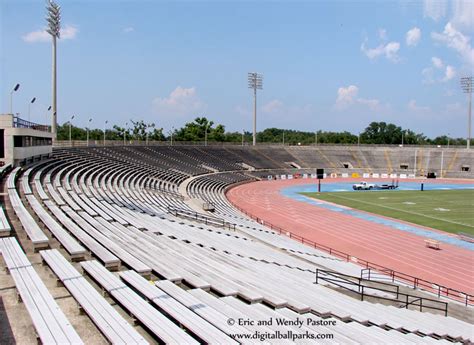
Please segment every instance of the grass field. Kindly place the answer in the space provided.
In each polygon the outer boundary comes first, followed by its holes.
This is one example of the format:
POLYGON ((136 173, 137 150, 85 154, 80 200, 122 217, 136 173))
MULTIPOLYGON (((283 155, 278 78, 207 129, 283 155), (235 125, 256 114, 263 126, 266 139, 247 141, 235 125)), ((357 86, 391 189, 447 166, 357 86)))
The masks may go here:
POLYGON ((474 235, 474 190, 437 190, 435 191, 369 191, 347 192, 307 193, 302 193, 303 195, 314 198, 350 207, 356 209, 406 221, 417 224, 453 233, 463 232, 474 235))

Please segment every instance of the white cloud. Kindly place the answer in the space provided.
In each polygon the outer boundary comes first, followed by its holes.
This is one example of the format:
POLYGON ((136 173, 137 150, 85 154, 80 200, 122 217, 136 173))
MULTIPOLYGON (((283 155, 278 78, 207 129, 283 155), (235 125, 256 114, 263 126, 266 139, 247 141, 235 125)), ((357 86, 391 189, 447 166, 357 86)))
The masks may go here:
POLYGON ((45 42, 49 42, 51 39, 51 35, 50 35, 44 30, 40 30, 36 31, 30 32, 22 36, 23 42, 24 41, 28 43, 45 42))
POLYGON ((428 17, 436 21, 437 21, 446 16, 447 8, 447 0, 424 0, 423 3, 423 11, 424 17, 428 17))
POLYGON ((336 107, 340 109, 344 108, 353 103, 358 93, 358 87, 354 85, 351 85, 347 87, 340 87, 337 92, 336 107))
POLYGON ((453 4, 453 10, 452 23, 458 27, 469 28, 474 28, 474 2, 471 0, 454 0, 452 4, 453 4))
POLYGON ((277 99, 273 99, 275 100, 272 100, 263 106, 262 107, 262 111, 266 113, 270 113, 277 112, 281 110, 283 106, 283 102, 277 99))
POLYGON ((367 39, 361 44, 361 51, 370 59, 375 59, 379 57, 384 55, 387 59, 393 62, 397 62, 399 60, 398 53, 400 46, 400 42, 390 42, 386 44, 381 44, 375 48, 366 48, 367 39))
POLYGON ((413 111, 429 111, 430 109, 429 107, 425 106, 419 106, 417 105, 415 100, 410 100, 408 103, 408 109, 412 110, 413 111))
POLYGON ((434 40, 443 43, 448 47, 456 51, 466 62, 471 68, 474 68, 474 50, 470 43, 470 38, 459 31, 455 29, 455 28, 451 22, 448 22, 445 27, 443 32, 439 33, 433 32, 431 35, 434 40))
POLYGON ((409 46, 416 46, 419 42, 421 38, 421 30, 417 27, 413 27, 413 28, 409 30, 406 34, 406 44, 409 46))
POLYGON ((361 104, 367 106, 372 109, 376 109, 380 104, 379 100, 375 99, 371 99, 357 98, 358 93, 359 89, 356 85, 351 85, 347 87, 340 87, 337 92, 337 97, 336 101, 335 108, 339 110, 344 109, 348 107, 353 104, 361 104))
POLYGON ((386 40, 387 38, 387 33, 386 29, 381 28, 381 30, 380 28, 378 32, 379 34, 379 38, 382 40, 386 40))
POLYGON ((124 34, 125 33, 129 33, 134 31, 134 28, 132 27, 126 27, 122 30, 124 34))
POLYGON ((154 112, 160 115, 178 116, 187 115, 191 115, 190 113, 196 112, 205 109, 205 104, 200 99, 197 94, 195 87, 185 88, 179 86, 174 89, 167 98, 158 98, 153 99, 152 104, 154 112))
POLYGON ((378 108, 380 104, 380 101, 376 99, 368 99, 358 98, 357 101, 359 103, 368 106, 369 108, 374 110, 378 108))
POLYGON ((312 104, 308 104, 301 106, 290 106, 285 104, 281 100, 275 99, 270 101, 261 107, 261 111, 269 115, 272 115, 273 120, 280 121, 284 121, 289 119, 300 118, 306 118, 314 113, 312 104))
MULTIPOLYGON (((51 37, 44 28, 43 30, 39 30, 28 33, 22 36, 23 41, 30 43, 47 42, 51 41, 51 37)), ((74 39, 79 31, 76 26, 70 25, 65 25, 60 31, 60 40, 65 40, 74 39)))
POLYGON ((448 81, 454 78, 456 74, 455 68, 453 66, 447 65, 446 68, 445 73, 445 77, 441 80, 444 81, 448 81))
POLYGON ((443 67, 443 63, 441 59, 437 57, 432 57, 432 62, 433 66, 439 69, 443 67))
POLYGON ((77 27, 69 25, 66 25, 65 27, 61 29, 60 34, 60 39, 64 40, 73 39, 75 38, 79 30, 78 31, 77 27))
MULTIPOLYGON (((436 57, 431 57, 432 64, 433 65, 422 70, 422 74, 424 78, 422 82, 429 84, 437 82, 435 77, 437 73, 438 77, 440 73, 435 70, 440 70, 444 68, 444 63, 440 58, 436 57)), ((456 74, 456 71, 454 67, 450 65, 446 65, 444 71, 444 77, 437 80, 445 83, 446 82, 454 78, 456 74)))

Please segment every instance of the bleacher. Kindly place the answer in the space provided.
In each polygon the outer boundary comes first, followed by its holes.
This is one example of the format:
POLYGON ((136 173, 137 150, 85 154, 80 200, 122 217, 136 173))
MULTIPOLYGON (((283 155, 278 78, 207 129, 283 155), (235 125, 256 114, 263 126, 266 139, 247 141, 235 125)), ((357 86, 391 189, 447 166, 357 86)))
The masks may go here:
MULTIPOLYGON (((58 323, 58 337, 70 337, 68 342, 79 342, 83 334, 70 325, 59 307, 53 305, 44 285, 21 248, 41 249, 47 246, 55 249, 27 253, 33 258, 40 257, 85 312, 99 332, 111 343, 145 343, 151 341, 170 343, 225 343, 246 342, 231 338, 236 333, 250 335, 257 331, 263 332, 290 331, 298 334, 306 332, 318 334, 331 333, 336 343, 357 343, 392 344, 467 342, 473 340, 472 325, 450 315, 443 315, 358 300, 324 284, 314 284, 315 271, 318 267, 354 276, 360 276, 360 267, 356 265, 292 240, 249 218, 234 208, 225 198, 225 190, 233 184, 255 180, 251 172, 245 170, 241 163, 260 169, 290 170, 289 161, 299 164, 302 168, 353 160, 354 168, 367 169, 366 164, 379 159, 362 151, 353 154, 336 150, 288 148, 276 153, 281 148, 211 147, 158 147, 58 149, 51 160, 24 170, 14 169, 4 184, 15 211, 8 211, 8 217, 16 216, 21 224, 9 233, 21 240, 3 239, 0 245, 5 266, 14 273, 13 282, 22 298, 33 325, 43 342, 56 335, 45 332, 45 325, 37 322, 39 315, 49 312, 47 305, 55 307, 51 317, 58 323), (215 204, 214 216, 236 225, 236 231, 177 217, 168 212, 170 207, 192 210, 185 199, 190 196, 215 204), (303 327, 247 324, 231 325, 226 320, 244 318, 263 320, 274 318, 293 320, 297 318, 335 320, 337 327, 319 327, 308 325, 303 327), (26 279, 44 295, 45 305, 36 305, 21 279, 26 279), (184 196, 179 194, 180 183, 193 176, 184 196), (102 297, 99 292, 106 292, 111 299, 102 297)), ((467 159, 458 154, 453 166, 467 159)))

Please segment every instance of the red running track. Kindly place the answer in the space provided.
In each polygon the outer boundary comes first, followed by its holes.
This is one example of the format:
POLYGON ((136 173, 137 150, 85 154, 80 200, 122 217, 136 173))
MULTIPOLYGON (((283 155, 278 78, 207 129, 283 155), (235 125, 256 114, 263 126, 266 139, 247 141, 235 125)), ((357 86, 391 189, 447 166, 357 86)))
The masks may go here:
MULTIPOLYGON (((305 238, 362 259, 384 266, 393 270, 413 276, 447 287, 465 292, 469 294, 474 294, 474 252, 469 250, 441 242, 441 250, 433 250, 425 246, 425 237, 420 236, 323 208, 283 196, 280 192, 281 188, 301 184, 315 184, 315 180, 298 179, 292 180, 262 181, 240 185, 231 189, 227 193, 227 198, 234 204, 253 215, 259 218, 305 238)), ((341 182, 342 178, 333 181, 341 182)))

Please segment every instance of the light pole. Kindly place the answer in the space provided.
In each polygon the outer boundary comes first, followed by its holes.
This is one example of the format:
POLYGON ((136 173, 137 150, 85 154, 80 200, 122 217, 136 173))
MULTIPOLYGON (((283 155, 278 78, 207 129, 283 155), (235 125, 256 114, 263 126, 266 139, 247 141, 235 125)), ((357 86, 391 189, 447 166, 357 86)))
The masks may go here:
POLYGON ((315 130, 315 144, 317 147, 318 141, 317 130, 316 132, 315 130))
POLYGON ((124 130, 123 139, 123 143, 125 147, 126 144, 126 127, 128 126, 128 122, 126 122, 124 130))
POLYGON ((252 73, 248 73, 248 87, 254 90, 254 107, 253 128, 253 146, 257 145, 256 144, 256 134, 257 102, 257 89, 262 90, 263 88, 263 75, 255 72, 250 72, 252 73))
POLYGON ((461 78, 461 86, 464 92, 468 94, 469 103, 468 110, 468 126, 467 145, 467 149, 471 148, 470 147, 471 136, 472 118, 471 119, 472 113, 471 114, 472 104, 472 98, 473 86, 472 81, 473 83, 473 77, 471 76, 469 77, 465 77, 461 78))
POLYGON ((73 115, 70 120, 69 123, 69 137, 70 147, 72 147, 72 120, 73 120, 75 116, 73 115))
POLYGON ((242 133, 242 146, 244 146, 244 137, 245 131, 243 128, 242 133))
POLYGON ((401 141, 401 145, 403 148, 404 142, 404 135, 405 131, 401 131, 403 132, 400 134, 402 134, 401 141))
POLYGON ((282 141, 284 147, 285 144, 285 131, 283 131, 283 138, 282 141))
POLYGON ((21 84, 17 83, 10 93, 10 114, 13 114, 12 106, 13 94, 14 92, 18 91, 18 90, 20 86, 20 85, 21 84))
POLYGON ((205 129, 205 146, 207 146, 207 135, 209 124, 210 123, 207 123, 205 129))
POLYGON ((53 135, 53 143, 57 138, 57 76, 56 55, 57 57, 56 48, 56 40, 60 38, 60 21, 61 17, 60 12, 60 6, 53 1, 49 0, 47 4, 47 15, 46 19, 48 24, 47 32, 52 36, 52 107, 53 111, 51 131, 53 135))
POLYGON ((87 147, 89 147, 89 124, 91 123, 92 119, 93 118, 89 118, 88 123, 88 127, 86 128, 87 138, 87 147))
POLYGON ((450 133, 448 133, 447 142, 447 147, 449 150, 450 138, 450 133))
POLYGON ((36 97, 33 97, 28 105, 28 120, 30 123, 30 115, 31 105, 36 101, 36 97))
POLYGON ((103 145, 105 148, 106 140, 106 125, 108 122, 108 121, 107 119, 104 123, 103 139, 103 145))

